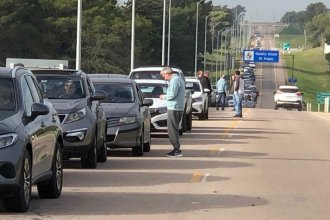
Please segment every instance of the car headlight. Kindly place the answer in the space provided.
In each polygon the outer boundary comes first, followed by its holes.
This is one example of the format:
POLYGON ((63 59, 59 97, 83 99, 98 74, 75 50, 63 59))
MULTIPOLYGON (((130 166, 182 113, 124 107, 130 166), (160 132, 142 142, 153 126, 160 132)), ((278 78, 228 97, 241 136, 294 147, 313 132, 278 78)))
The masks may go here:
POLYGON ((119 119, 119 123, 122 124, 131 124, 136 122, 137 121, 136 117, 123 117, 119 119))
POLYGON ((202 102, 203 101, 203 97, 199 96, 201 97, 197 97, 192 99, 192 103, 197 102, 202 102))
POLYGON ((156 111, 157 111, 161 114, 167 113, 167 107, 160 107, 162 108, 157 108, 156 111))
POLYGON ((18 139, 18 135, 15 133, 9 133, 11 134, 0 135, 0 149, 3 148, 8 147, 16 143, 18 139))
POLYGON ((77 121, 83 119, 86 115, 86 110, 85 108, 80 110, 69 114, 64 123, 69 123, 77 121))

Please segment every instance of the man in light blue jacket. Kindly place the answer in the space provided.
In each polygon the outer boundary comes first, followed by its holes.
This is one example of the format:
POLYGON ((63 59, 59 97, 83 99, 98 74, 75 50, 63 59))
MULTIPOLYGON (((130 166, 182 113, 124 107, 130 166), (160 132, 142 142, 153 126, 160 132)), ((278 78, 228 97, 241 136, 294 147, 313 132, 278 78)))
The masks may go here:
POLYGON ((179 130, 179 125, 182 119, 185 102, 185 83, 183 79, 179 75, 174 73, 170 67, 164 67, 161 72, 161 74, 167 82, 169 80, 169 84, 166 95, 161 95, 159 99, 166 100, 167 104, 167 125, 168 135, 171 143, 174 149, 170 152, 166 154, 169 157, 181 157, 183 156, 180 149, 179 130))
POLYGON ((216 110, 219 110, 219 106, 221 102, 221 106, 222 112, 225 108, 226 102, 226 97, 227 83, 225 79, 225 75, 223 75, 219 80, 216 85, 217 92, 219 97, 216 103, 216 110))

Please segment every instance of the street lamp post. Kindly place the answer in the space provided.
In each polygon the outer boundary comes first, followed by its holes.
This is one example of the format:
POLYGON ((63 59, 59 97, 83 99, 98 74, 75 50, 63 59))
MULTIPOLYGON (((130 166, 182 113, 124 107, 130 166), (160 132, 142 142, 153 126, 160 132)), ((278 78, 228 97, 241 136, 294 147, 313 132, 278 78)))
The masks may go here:
POLYGON ((166 21, 166 0, 164 0, 163 11, 163 23, 162 38, 162 58, 161 63, 163 67, 165 63, 165 32, 166 26, 165 28, 166 23, 165 25, 166 21))
POLYGON ((199 9, 199 5, 201 1, 203 1, 204 0, 200 0, 198 3, 197 1, 196 12, 196 26, 195 41, 195 78, 197 75, 197 57, 198 41, 198 21, 199 9))
POLYGON ((169 10, 168 25, 168 49, 167 64, 169 67, 170 63, 170 48, 171 32, 171 1, 173 0, 169 0, 169 10))
POLYGON ((204 68, 203 68, 205 72, 206 68, 206 48, 207 34, 207 22, 208 18, 212 15, 210 13, 209 15, 205 17, 205 29, 204 44, 204 68))
POLYGON ((135 0, 132 0, 132 16, 131 33, 131 72, 134 68, 134 56, 135 40, 135 0))
POLYGON ((82 6, 82 0, 78 0, 77 17, 77 31, 76 54, 76 70, 82 69, 81 68, 81 24, 82 6))

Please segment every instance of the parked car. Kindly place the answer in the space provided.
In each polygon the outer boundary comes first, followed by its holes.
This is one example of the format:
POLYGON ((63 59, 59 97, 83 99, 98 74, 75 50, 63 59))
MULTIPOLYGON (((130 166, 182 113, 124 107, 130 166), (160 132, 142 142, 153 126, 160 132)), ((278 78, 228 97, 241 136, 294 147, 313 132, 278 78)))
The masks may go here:
POLYGON ((56 111, 48 100, 43 98, 36 79, 34 75, 28 70, 22 67, 6 68, 1 67, 0 70, 0 169, 0 197, 7 211, 24 212, 29 209, 31 198, 31 189, 33 184, 37 185, 39 197, 44 198, 58 198, 61 194, 62 190, 63 172, 62 152, 63 142, 61 123, 56 111))
POLYGON ((107 131, 105 114, 101 105, 100 101, 106 98, 106 92, 95 90, 87 74, 80 70, 58 69, 32 69, 32 72, 35 74, 44 94, 46 95, 57 111, 59 115, 62 124, 64 136, 64 141, 63 156, 65 160, 72 158, 81 158, 81 167, 86 168, 97 168, 97 162, 106 162, 107 158, 106 135, 107 131))
POLYGON ((276 92, 272 92, 274 93, 274 99, 275 105, 274 109, 277 110, 281 107, 283 108, 290 109, 295 108, 299 110, 297 111, 302 111, 303 101, 303 93, 299 91, 298 87, 296 86, 281 85, 276 92))
POLYGON ((107 147, 114 149, 115 148, 132 148, 132 152, 133 156, 142 156, 144 152, 150 152, 151 139, 150 132, 151 117, 149 108, 153 103, 153 101, 149 99, 144 99, 143 95, 135 81, 124 75, 108 74, 88 74, 95 88, 107 93, 107 98, 101 101, 101 104, 104 110, 107 120, 107 135, 106 137, 107 147))
POLYGON ((204 120, 208 118, 208 95, 207 93, 203 91, 202 86, 199 79, 196 77, 186 77, 186 86, 193 88, 192 95, 193 101, 192 105, 193 111, 193 115, 199 117, 199 120, 204 120), (189 85, 190 83, 191 85, 191 86, 189 85))
MULTIPOLYGON (((146 67, 141 67, 134 69, 130 72, 129 77, 136 80, 138 79, 159 80, 164 80, 164 78, 160 75, 160 71, 165 67, 159 66, 144 66, 146 67)), ((186 89, 185 99, 184 118, 183 116, 182 130, 183 132, 190 131, 192 127, 192 98, 191 89, 187 88, 186 89)), ((172 69, 174 73, 178 74, 184 81, 185 79, 183 72, 180 68, 176 68, 174 67, 170 69, 172 69)))

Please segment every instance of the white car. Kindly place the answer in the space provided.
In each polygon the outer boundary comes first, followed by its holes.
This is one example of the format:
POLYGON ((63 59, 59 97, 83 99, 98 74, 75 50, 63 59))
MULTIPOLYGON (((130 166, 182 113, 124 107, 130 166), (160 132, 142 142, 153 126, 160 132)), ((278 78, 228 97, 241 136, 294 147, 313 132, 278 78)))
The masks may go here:
MULTIPOLYGON (((144 96, 144 98, 153 100, 153 104, 149 108, 151 116, 151 132, 160 132, 167 131, 167 110, 166 101, 159 98, 160 95, 165 94, 167 93, 168 83, 164 80, 160 80, 140 79, 135 79, 135 80, 144 96)), ((182 130, 181 121, 180 124, 180 135, 182 135, 182 130)))
POLYGON ((295 86, 281 85, 275 93, 274 91, 274 99, 275 105, 274 109, 277 110, 281 107, 283 108, 290 109, 295 108, 299 110, 297 111, 302 111, 303 96, 302 98, 303 93, 300 92, 297 86, 295 86))
MULTIPOLYGON (((160 71, 165 67, 161 66, 144 66, 133 69, 130 73, 129 78, 136 80, 162 80, 163 82, 164 78, 161 76, 160 71)), ((190 131, 192 128, 192 97, 191 93, 189 89, 186 89, 185 98, 185 104, 183 122, 183 126, 182 130, 183 132, 190 131)), ((182 70, 178 68, 172 67, 171 68, 174 73, 178 74, 184 81, 185 79, 184 74, 182 70)))
POLYGON ((208 98, 207 93, 204 93, 202 87, 202 86, 198 78, 196 77, 186 77, 186 87, 192 88, 193 89, 192 100, 192 107, 193 109, 192 114, 199 117, 199 120, 204 120, 208 118, 208 98))

